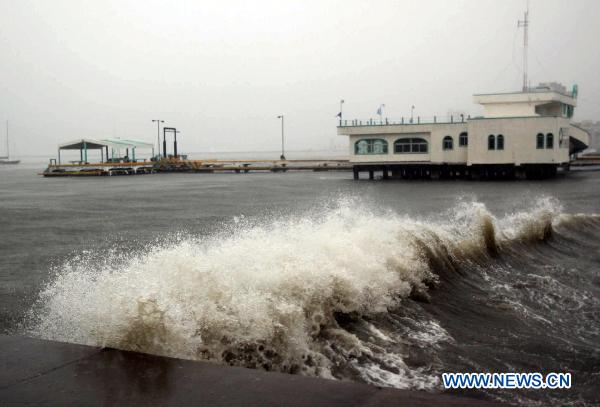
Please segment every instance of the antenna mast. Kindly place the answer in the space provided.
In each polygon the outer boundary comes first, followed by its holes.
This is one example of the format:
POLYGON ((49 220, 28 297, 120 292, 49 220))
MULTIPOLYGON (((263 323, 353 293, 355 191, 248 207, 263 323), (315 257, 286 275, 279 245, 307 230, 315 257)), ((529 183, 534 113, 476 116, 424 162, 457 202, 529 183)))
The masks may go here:
POLYGON ((523 66, 523 84, 522 89, 525 93, 528 89, 528 38, 529 16, 529 0, 527 0, 526 10, 524 14, 524 20, 518 20, 518 27, 522 27, 524 29, 523 66))

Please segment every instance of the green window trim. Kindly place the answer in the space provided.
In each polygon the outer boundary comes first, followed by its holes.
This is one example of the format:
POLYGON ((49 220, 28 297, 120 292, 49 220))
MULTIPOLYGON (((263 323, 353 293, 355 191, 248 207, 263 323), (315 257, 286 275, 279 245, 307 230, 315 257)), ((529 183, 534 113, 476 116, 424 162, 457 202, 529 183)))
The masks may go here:
POLYGON ((397 139, 394 143, 394 154, 428 154, 428 143, 426 139, 420 138, 403 138, 397 139))
POLYGON ((388 142, 383 139, 360 139, 355 142, 354 149, 354 155, 381 155, 388 154, 388 142))
POLYGON ((563 117, 572 118, 574 110, 573 106, 565 104, 563 104, 563 117))

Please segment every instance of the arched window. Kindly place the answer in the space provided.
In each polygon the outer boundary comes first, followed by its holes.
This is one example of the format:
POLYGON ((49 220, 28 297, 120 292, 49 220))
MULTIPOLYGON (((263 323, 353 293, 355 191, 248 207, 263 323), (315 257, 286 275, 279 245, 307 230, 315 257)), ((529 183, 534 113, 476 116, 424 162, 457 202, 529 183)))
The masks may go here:
POLYGON ((544 147, 544 134, 538 132, 536 140, 536 145, 537 149, 543 149, 544 147))
POLYGON ((355 144, 355 155, 382 154, 388 154, 388 144, 386 140, 380 139, 360 139, 355 144))
POLYGON ((388 152, 388 145, 387 141, 380 139, 378 139, 373 141, 373 153, 376 154, 387 154, 388 152))
POLYGON ((546 148, 549 149, 553 149, 553 144, 554 146, 553 140, 554 142, 554 137, 552 133, 548 133, 546 136, 546 148))
POLYGON ((419 138, 404 138, 394 141, 394 153, 428 153, 428 143, 425 139, 419 138))
POLYGON ((504 150, 504 136, 501 134, 497 136, 496 141, 496 149, 499 150, 504 150))
POLYGON ((488 138, 488 150, 495 150, 496 146, 495 139, 496 139, 494 135, 489 135, 488 138))
POLYGON ((468 146, 468 133, 466 132, 461 132, 459 136, 459 145, 460 147, 464 147, 468 146))
POLYGON ((364 154, 368 154, 368 141, 366 140, 360 140, 355 143, 355 154, 360 155, 364 154))
POLYGON ((443 138, 443 150, 452 150, 453 148, 453 138, 450 136, 448 135, 443 138))

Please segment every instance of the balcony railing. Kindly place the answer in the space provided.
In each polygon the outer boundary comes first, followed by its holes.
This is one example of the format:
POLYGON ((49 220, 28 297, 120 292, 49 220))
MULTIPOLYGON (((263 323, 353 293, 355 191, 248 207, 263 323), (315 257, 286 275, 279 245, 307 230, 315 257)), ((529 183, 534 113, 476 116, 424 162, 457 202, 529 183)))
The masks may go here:
POLYGON ((420 116, 404 118, 393 120, 387 118, 375 119, 372 118, 368 119, 353 119, 349 120, 345 119, 339 121, 338 127, 348 127, 371 126, 405 125, 432 124, 442 124, 463 123, 470 118, 470 115, 458 115, 456 116, 440 116, 422 117, 420 116))

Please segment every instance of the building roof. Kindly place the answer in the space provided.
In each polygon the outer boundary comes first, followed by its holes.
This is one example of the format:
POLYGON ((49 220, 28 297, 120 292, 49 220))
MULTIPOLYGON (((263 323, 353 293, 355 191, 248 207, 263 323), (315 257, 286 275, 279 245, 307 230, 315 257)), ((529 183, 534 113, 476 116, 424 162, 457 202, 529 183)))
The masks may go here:
POLYGON ((59 144, 59 149, 64 150, 101 149, 105 147, 118 148, 153 148, 155 144, 133 139, 128 139, 112 138, 100 140, 85 138, 59 144))
POLYGON ((574 97, 557 92, 553 90, 545 90, 547 91, 501 93, 483 94, 474 94, 474 102, 482 105, 498 103, 538 103, 559 102, 576 107, 576 100, 574 97))
POLYGON ((59 150, 80 150, 85 148, 90 149, 100 149, 106 147, 108 144, 102 141, 97 140, 93 139, 87 139, 84 138, 76 140, 60 144, 59 145, 59 150))
POLYGON ((497 104, 528 103, 541 104, 557 102, 572 106, 576 106, 576 102, 578 90, 577 84, 572 86, 572 91, 568 92, 565 86, 556 82, 541 83, 535 87, 529 87, 523 90, 514 92, 486 93, 474 94, 474 102, 482 105, 491 104, 497 104))
POLYGON ((103 140, 101 141, 112 147, 129 148, 153 148, 155 144, 135 139, 110 138, 103 140))

